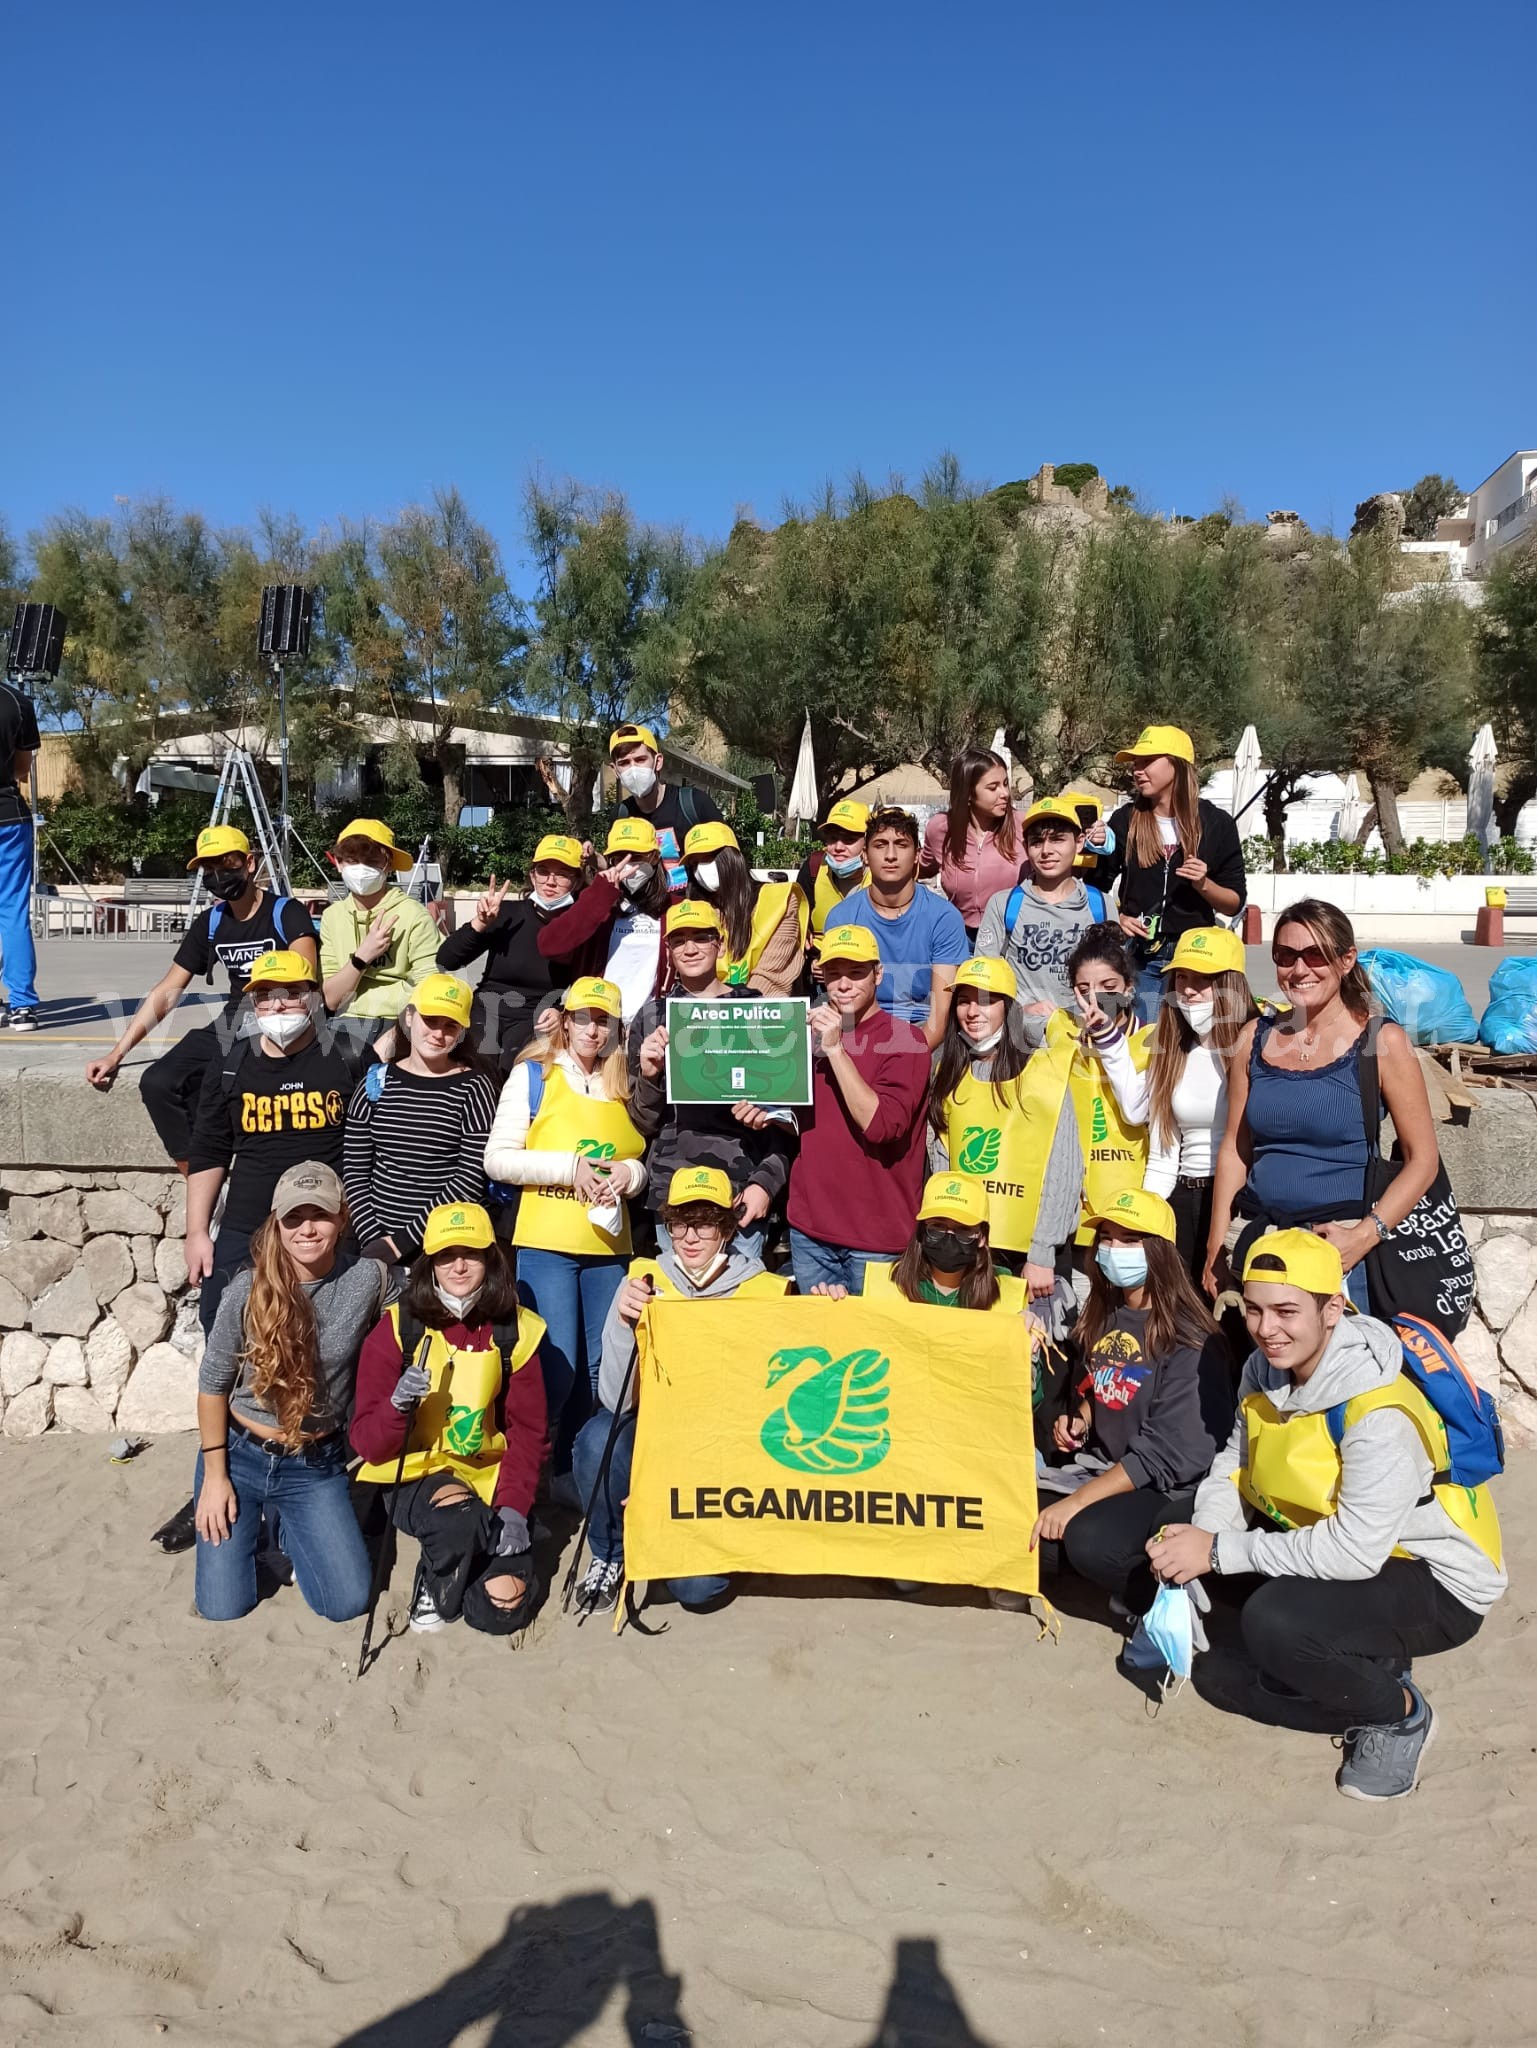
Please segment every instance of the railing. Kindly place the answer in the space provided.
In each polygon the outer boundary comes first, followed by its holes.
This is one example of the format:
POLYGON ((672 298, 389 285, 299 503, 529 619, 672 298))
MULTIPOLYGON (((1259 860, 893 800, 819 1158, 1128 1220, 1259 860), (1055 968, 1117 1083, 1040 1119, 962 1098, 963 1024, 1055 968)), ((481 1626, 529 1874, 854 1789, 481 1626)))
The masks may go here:
POLYGON ((1525 514, 1537 508, 1537 484, 1533 484, 1523 495, 1499 512, 1491 522, 1491 532, 1496 533, 1525 514))

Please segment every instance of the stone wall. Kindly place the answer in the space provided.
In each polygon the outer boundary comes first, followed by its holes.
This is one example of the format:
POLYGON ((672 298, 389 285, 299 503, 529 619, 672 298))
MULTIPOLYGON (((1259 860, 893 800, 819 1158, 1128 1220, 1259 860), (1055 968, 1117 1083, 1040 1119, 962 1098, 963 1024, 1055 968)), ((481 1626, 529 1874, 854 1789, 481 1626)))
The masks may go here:
POLYGON ((1537 1446, 1537 1214, 1497 1213, 1464 1216, 1464 1227, 1474 1250, 1477 1278, 1476 1308, 1468 1327, 1456 1340, 1458 1351, 1481 1387, 1496 1396, 1509 1449, 1537 1446))
POLYGON ((80 1432, 160 1433, 194 1426, 196 1375, 204 1344, 194 1301, 189 1298, 184 1261, 185 1185, 175 1173, 6 1167, 0 1175, 0 1429, 7 1437, 35 1437, 51 1427, 80 1432))

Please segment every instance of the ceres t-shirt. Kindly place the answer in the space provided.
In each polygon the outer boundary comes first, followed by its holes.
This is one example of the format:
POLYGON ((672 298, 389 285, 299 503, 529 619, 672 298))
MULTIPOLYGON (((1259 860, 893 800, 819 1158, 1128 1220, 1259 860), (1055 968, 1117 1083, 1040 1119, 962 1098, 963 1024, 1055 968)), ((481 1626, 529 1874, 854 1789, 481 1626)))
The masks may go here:
POLYGON ((243 996, 252 966, 262 954, 291 946, 295 940, 317 938, 314 923, 303 905, 291 898, 284 902, 280 922, 273 914, 278 899, 265 891, 251 917, 236 920, 226 905, 211 905, 191 923, 174 957, 174 963, 194 977, 212 974, 222 966, 230 977, 226 1008, 234 1008, 243 996), (215 925, 214 910, 220 912, 215 925))

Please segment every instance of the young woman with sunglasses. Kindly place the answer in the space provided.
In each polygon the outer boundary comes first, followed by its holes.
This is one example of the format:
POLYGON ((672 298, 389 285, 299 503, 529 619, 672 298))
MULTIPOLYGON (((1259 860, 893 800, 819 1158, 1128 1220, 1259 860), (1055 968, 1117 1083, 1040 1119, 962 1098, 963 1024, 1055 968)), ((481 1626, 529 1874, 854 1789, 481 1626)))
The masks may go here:
POLYGON ((1225 1251, 1235 1214, 1258 1229, 1310 1226, 1340 1249, 1349 1297, 1361 1311, 1369 1310, 1365 1256, 1409 1215, 1436 1175, 1438 1151, 1426 1087, 1412 1046, 1403 1030, 1376 1011, 1348 918, 1332 905, 1308 898, 1280 913, 1271 945, 1280 991, 1292 1006, 1289 1017, 1255 1019, 1238 1035, 1229 1071, 1227 1119, 1215 1171, 1203 1283, 1214 1296, 1224 1279, 1225 1251), (1368 1148, 1361 1099, 1360 1058, 1369 1036, 1376 1054, 1383 1109, 1391 1116, 1401 1152, 1401 1171, 1373 1203, 1366 1196, 1368 1148))

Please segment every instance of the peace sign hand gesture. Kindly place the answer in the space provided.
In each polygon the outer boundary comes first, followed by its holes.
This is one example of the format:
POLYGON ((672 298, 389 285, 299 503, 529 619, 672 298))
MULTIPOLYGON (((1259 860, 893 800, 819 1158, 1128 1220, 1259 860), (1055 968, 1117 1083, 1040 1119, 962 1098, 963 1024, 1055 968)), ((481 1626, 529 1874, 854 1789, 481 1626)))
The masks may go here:
POLYGON ((496 921, 511 884, 511 878, 498 884, 497 879, 492 872, 487 890, 477 899, 471 922, 475 930, 483 933, 496 921))

